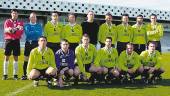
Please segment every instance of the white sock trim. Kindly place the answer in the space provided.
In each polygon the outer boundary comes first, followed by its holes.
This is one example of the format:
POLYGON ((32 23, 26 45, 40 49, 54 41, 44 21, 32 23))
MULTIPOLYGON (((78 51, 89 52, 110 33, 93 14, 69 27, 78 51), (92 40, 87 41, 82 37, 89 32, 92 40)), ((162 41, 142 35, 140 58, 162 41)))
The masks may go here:
POLYGON ((3 75, 8 75, 8 67, 9 61, 4 61, 3 66, 3 75))
POLYGON ((17 75, 18 69, 18 61, 13 61, 13 75, 17 75))

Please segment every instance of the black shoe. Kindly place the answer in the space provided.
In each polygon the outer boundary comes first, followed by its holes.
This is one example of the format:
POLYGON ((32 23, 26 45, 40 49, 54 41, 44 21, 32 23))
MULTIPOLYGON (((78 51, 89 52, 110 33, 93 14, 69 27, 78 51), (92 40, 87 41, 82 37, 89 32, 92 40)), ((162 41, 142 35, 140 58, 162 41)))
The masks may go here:
POLYGON ((78 80, 74 81, 74 85, 78 85, 78 81, 76 81, 78 80))
POLYGON ((155 79, 151 79, 151 84, 156 84, 156 80, 155 79))
POLYGON ((27 80, 27 76, 25 75, 24 74, 21 78, 21 80, 27 80))
POLYGON ((135 84, 136 83, 134 78, 133 78, 129 80, 131 81, 130 82, 133 84, 135 84))
POLYGON ((13 77, 14 80, 18 80, 18 75, 14 75, 14 79, 13 77))
POLYGON ((3 80, 7 80, 8 79, 8 75, 3 75, 2 81, 3 80))
POLYGON ((157 79, 157 80, 162 81, 162 76, 158 76, 157 79))
POLYGON ((52 82, 51 81, 47 81, 47 86, 48 88, 52 88, 52 82))
POLYGON ((123 84, 126 80, 127 82, 127 76, 125 75, 121 75, 120 83, 123 84))
POLYGON ((141 77, 142 83, 147 84, 148 84, 148 79, 144 76, 141 77))

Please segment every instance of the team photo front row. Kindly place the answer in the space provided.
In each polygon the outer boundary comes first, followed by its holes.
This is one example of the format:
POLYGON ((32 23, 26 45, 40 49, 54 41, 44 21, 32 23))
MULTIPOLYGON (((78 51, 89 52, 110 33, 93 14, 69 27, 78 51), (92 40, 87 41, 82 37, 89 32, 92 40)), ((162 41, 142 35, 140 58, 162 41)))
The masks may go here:
POLYGON ((39 81, 40 77, 46 78, 47 84, 49 87, 53 86, 52 81, 56 86, 63 87, 64 85, 64 81, 73 81, 75 85, 80 81, 86 81, 92 84, 95 84, 96 82, 100 83, 101 82, 110 83, 110 82, 114 83, 115 80, 120 82, 120 85, 129 80, 132 83, 136 83, 135 78, 139 76, 140 74, 142 83, 146 84, 150 83, 155 84, 157 80, 162 80, 161 75, 164 71, 161 66, 161 55, 159 51, 155 50, 156 45, 155 42, 148 42, 147 49, 148 50, 143 51, 139 56, 134 50, 134 48, 132 43, 128 43, 126 46, 126 50, 122 51, 120 55, 118 55, 117 49, 113 48, 112 45, 112 38, 108 37, 106 37, 105 42, 105 46, 97 51, 94 45, 89 43, 90 40, 88 35, 86 33, 82 36, 81 43, 76 47, 75 52, 69 49, 69 43, 66 39, 62 39, 60 43, 61 49, 58 50, 54 55, 53 51, 49 48, 47 46, 47 38, 43 36, 41 36, 38 40, 38 47, 35 48, 31 51, 28 63, 27 70, 27 75, 29 80, 34 80, 34 86, 38 86, 39 81))

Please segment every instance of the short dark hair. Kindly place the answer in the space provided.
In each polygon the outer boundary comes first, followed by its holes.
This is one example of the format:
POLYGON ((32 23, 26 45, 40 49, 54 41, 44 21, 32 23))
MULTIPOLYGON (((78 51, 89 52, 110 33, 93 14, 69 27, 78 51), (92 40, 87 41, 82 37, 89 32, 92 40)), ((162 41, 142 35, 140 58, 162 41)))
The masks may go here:
POLYGON ((61 39, 60 44, 63 42, 68 42, 68 43, 70 42, 66 39, 61 39))
POLYGON ((47 42, 47 37, 45 36, 41 36, 38 38, 38 42, 41 38, 44 38, 47 42))
POLYGON ((157 19, 157 15, 155 14, 151 14, 150 17, 153 16, 155 16, 157 19))
POLYGON ((125 14, 127 13, 121 15, 123 16, 121 17, 125 16, 129 17, 129 14, 125 14))
POLYGON ((106 40, 108 39, 112 41, 112 38, 110 37, 106 37, 105 41, 106 40))
POLYGON ((136 16, 138 17, 142 17, 143 19, 143 15, 139 14, 141 15, 136 16))
POLYGON ((111 16, 112 18, 112 15, 110 12, 106 13, 105 17, 106 16, 111 16))
POLYGON ((16 9, 11 9, 11 13, 14 12, 18 12, 18 10, 16 9))
POLYGON ((58 16, 58 12, 57 11, 53 11, 52 10, 51 15, 54 13, 56 13, 58 16))
POLYGON ((68 17, 71 15, 75 16, 76 19, 76 15, 74 13, 70 13, 69 12, 68 17))
POLYGON ((128 46, 132 46, 134 49, 134 47, 133 43, 130 42, 126 44, 126 49, 127 47, 128 46))
POLYGON ((157 43, 154 41, 148 41, 147 46, 151 45, 149 44, 155 44, 153 45, 157 46, 157 43))
POLYGON ((84 33, 82 37, 88 37, 90 39, 89 35, 85 33, 85 35, 84 33))
POLYGON ((87 14, 91 12, 94 13, 92 10, 89 10, 87 13, 87 14))

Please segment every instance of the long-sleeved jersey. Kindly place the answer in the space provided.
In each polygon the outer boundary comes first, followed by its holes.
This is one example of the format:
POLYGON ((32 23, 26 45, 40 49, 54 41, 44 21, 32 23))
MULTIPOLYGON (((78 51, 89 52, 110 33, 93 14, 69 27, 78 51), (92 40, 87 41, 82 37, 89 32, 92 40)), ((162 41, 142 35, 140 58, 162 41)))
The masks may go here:
POLYGON ((94 62, 95 66, 100 66, 109 68, 114 67, 119 67, 117 65, 118 53, 116 49, 114 48, 107 49, 104 47, 100 49, 99 49, 97 53, 97 55, 94 62))
POLYGON ((24 25, 24 30, 26 37, 26 41, 38 41, 38 39, 41 35, 42 37, 42 28, 40 24, 33 24, 29 23, 24 25))
POLYGON ((96 45, 97 43, 97 37, 99 29, 99 25, 95 22, 88 22, 86 21, 81 24, 83 30, 83 34, 88 34, 90 38, 90 43, 96 45))
POLYGON ((69 69, 74 69, 75 65, 74 63, 75 59, 75 56, 74 51, 70 50, 69 49, 67 53, 65 53, 61 50, 63 49, 59 49, 56 53, 55 55, 56 65, 59 70, 61 67, 69 67, 69 69))
POLYGON ((83 32, 82 31, 82 27, 78 24, 73 25, 73 26, 69 24, 65 25, 63 29, 62 36, 65 40, 66 39, 71 43, 79 43, 81 39, 83 32))
POLYGON ((51 67, 56 68, 55 59, 55 57, 53 51, 49 48, 45 47, 47 48, 42 51, 41 50, 38 46, 37 48, 35 48, 31 51, 28 63, 27 72, 29 74, 31 70, 35 68, 36 69, 41 69, 39 70, 44 69, 45 69, 49 67, 51 67))
POLYGON ((147 27, 146 31, 147 30, 148 41, 160 41, 160 40, 163 36, 163 32, 164 30, 162 24, 158 23, 155 25, 147 24, 146 29, 147 27))
POLYGON ((21 38, 24 31, 22 28, 21 30, 16 28, 18 26, 22 26, 23 28, 24 23, 21 21, 17 21, 19 20, 14 21, 11 19, 7 19, 4 23, 4 39, 15 39, 13 40, 18 39, 20 39, 21 38), (7 29, 8 28, 15 28, 15 32, 14 33, 8 32, 7 33, 5 29, 7 29))
POLYGON ((62 35, 61 37, 63 30, 62 32, 63 28, 63 25, 62 24, 58 22, 58 23, 55 24, 57 25, 52 24, 51 21, 48 21, 44 28, 44 36, 46 36, 48 41, 48 42, 55 43, 59 43, 62 37, 62 35))
POLYGON ((133 68, 131 69, 135 70, 141 66, 140 57, 134 50, 131 55, 128 55, 126 50, 124 51, 120 54, 118 61, 119 61, 119 66, 121 70, 128 71, 126 70, 133 68))
POLYGON ((96 54, 96 49, 94 45, 90 44, 89 43, 88 49, 85 49, 82 45, 81 43, 80 45, 76 47, 75 51, 76 59, 76 64, 77 62, 79 69, 80 67, 80 71, 84 73, 85 71, 84 64, 92 64, 94 61, 96 54))
POLYGON ((111 25, 110 27, 107 23, 105 23, 103 24, 99 27, 98 40, 99 42, 104 43, 105 43, 106 36, 107 37, 111 37, 112 39, 112 44, 115 44, 117 39, 117 33, 116 26, 112 24, 111 25))
POLYGON ((160 68, 161 66, 161 56, 159 52, 160 51, 155 50, 152 54, 148 52, 150 51, 147 50, 145 51, 144 51, 140 54, 141 58, 141 61, 144 67, 145 66, 153 67, 160 68))
POLYGON ((117 35, 118 33, 117 37, 117 41, 122 42, 131 42, 132 40, 133 29, 132 28, 130 25, 126 26, 125 26, 122 24, 121 24, 117 26, 117 35))
POLYGON ((142 24, 143 25, 139 26, 136 24, 131 27, 134 29, 132 37, 132 43, 135 44, 146 44, 147 42, 147 35, 146 26, 142 24))

